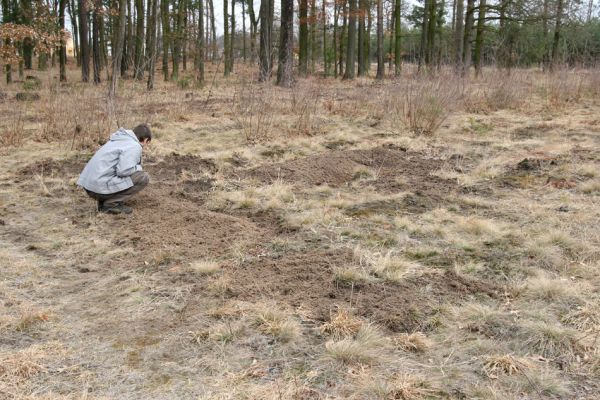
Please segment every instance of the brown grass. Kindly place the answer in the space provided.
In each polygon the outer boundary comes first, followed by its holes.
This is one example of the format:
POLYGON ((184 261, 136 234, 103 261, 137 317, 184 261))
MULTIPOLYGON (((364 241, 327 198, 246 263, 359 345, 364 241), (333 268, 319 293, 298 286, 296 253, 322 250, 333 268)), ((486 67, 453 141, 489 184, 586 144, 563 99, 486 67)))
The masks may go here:
MULTIPOLYGON (((51 73, 34 72, 44 79, 38 103, 1 102, 0 167, 0 394, 20 398, 134 398, 279 399, 420 399, 454 397, 493 399, 598 397, 599 260, 598 149, 600 74, 576 69, 548 75, 536 70, 513 70, 512 75, 486 68, 481 78, 458 79, 445 69, 433 75, 416 75, 409 65, 400 77, 379 82, 364 77, 351 82, 318 77, 301 79, 293 90, 255 83, 256 66, 239 64, 231 78, 221 79, 222 67, 207 63, 207 76, 216 75, 214 86, 195 87, 186 75, 178 82, 157 82, 156 89, 148 93, 140 82, 124 79, 115 103, 105 103, 106 87, 80 83, 79 71, 69 69, 69 84, 56 84, 51 73), (93 202, 74 184, 86 158, 120 125, 127 126, 149 121, 156 137, 144 154, 144 168, 150 171, 152 184, 133 201, 134 214, 126 217, 95 215, 93 202), (277 178, 305 157, 334 155, 344 163, 356 149, 367 155, 346 172, 313 164, 301 172, 312 180, 288 181, 277 178), (411 167, 394 173, 394 161, 370 153, 404 156, 411 167), (272 177, 268 181, 249 177, 256 167, 272 177), (219 171, 202 169, 209 158, 219 171), (519 167, 523 159, 534 160, 530 169, 519 167), (194 184, 199 180, 212 181, 212 188, 194 184), (336 180, 341 172, 351 174, 348 180, 336 180)), ((17 86, 0 85, 11 97, 17 86)))

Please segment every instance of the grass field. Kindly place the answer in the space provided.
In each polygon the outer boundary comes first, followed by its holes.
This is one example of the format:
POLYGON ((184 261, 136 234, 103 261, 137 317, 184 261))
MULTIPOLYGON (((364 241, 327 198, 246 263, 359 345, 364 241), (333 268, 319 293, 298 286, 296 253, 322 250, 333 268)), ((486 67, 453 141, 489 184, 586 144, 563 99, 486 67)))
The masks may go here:
POLYGON ((177 85, 161 83, 149 94, 142 83, 125 80, 114 105, 105 102, 106 87, 79 83, 77 70, 69 71, 70 84, 58 85, 53 73, 41 73, 40 101, 24 102, 13 100, 24 84, 0 87, 5 96, 0 108, 0 398, 77 399, 594 399, 600 398, 600 299, 600 73, 565 71, 550 75, 532 70, 514 71, 511 77, 490 68, 481 79, 461 80, 443 71, 435 77, 418 77, 408 67, 401 79, 378 82, 366 78, 350 82, 316 78, 300 80, 292 91, 252 82, 255 67, 243 67, 226 80, 209 67, 207 87, 195 88, 184 78, 177 85), (74 182, 94 150, 120 125, 130 127, 147 121, 156 135, 143 159, 152 184, 131 203, 135 213, 126 217, 96 214, 95 204, 74 182))

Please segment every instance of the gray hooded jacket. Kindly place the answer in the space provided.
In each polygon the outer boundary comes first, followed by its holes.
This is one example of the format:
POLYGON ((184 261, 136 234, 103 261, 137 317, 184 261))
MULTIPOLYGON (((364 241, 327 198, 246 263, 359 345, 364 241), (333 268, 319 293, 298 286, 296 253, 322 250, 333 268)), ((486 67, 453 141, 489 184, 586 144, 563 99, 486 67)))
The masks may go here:
POLYGON ((133 131, 120 128, 118 131, 111 135, 110 140, 99 149, 85 167, 76 183, 89 191, 101 194, 110 194, 125 190, 133 186, 132 180, 130 177, 135 171, 142 171, 141 161, 142 151, 142 147, 133 131))

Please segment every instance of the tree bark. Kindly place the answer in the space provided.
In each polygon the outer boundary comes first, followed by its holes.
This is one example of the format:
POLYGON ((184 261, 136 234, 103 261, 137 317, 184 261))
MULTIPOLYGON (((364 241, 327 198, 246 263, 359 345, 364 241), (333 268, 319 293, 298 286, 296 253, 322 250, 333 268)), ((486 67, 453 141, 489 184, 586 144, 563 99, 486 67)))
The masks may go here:
POLYGON ((308 8, 308 4, 307 0, 300 0, 299 3, 299 61, 298 72, 301 77, 305 77, 308 72, 308 8))
POLYGON ((80 65, 79 36, 79 30, 77 22, 77 13, 75 7, 75 0, 67 1, 66 4, 66 8, 68 8, 69 16, 71 22, 72 28, 73 38, 74 54, 77 66, 81 66, 80 65))
POLYGON ((262 0, 259 13, 260 23, 260 37, 259 60, 259 81, 264 82, 269 80, 271 76, 271 65, 270 60, 271 54, 270 54, 272 35, 272 21, 270 21, 270 0, 262 0))
POLYGON ((395 43, 394 52, 395 76, 400 76, 401 72, 401 11, 401 0, 396 0, 395 9, 395 38, 394 45, 395 43))
POLYGON ((338 27, 339 11, 339 7, 336 0, 334 0, 334 14, 333 37, 333 55, 334 73, 334 77, 337 78, 339 74, 338 73, 338 56, 337 58, 338 50, 338 45, 337 47, 338 39, 338 27))
POLYGON ((478 19, 476 31, 475 47, 474 52, 474 60, 475 72, 476 76, 480 76, 482 71, 483 40, 484 31, 485 27, 485 18, 487 7, 486 0, 480 0, 479 7, 478 19))
POLYGON ((116 94, 117 84, 119 73, 120 65, 122 60, 123 52, 123 48, 125 39, 126 21, 126 6, 127 8, 126 0, 119 0, 119 23, 118 28, 117 41, 115 44, 114 56, 112 70, 112 77, 108 95, 110 99, 114 98, 116 94))
POLYGON ((311 59, 310 73, 314 74, 316 66, 316 58, 318 50, 316 36, 316 0, 311 0, 309 21, 310 21, 309 29, 310 35, 310 61, 311 59))
POLYGON ((173 50, 172 59, 173 65, 172 69, 171 78, 174 82, 178 80, 179 67, 181 59, 182 53, 182 47, 184 31, 184 26, 185 1, 180 1, 178 4, 177 16, 177 20, 175 26, 175 31, 173 35, 173 50))
POLYGON ((294 4, 293 0, 281 0, 281 20, 280 37, 279 60, 277 75, 277 85, 284 87, 290 87, 294 84, 293 69, 293 39, 294 35, 293 30, 293 18, 294 4))
POLYGON ((248 12, 250 19, 250 58, 252 62, 256 62, 255 61, 257 57, 256 48, 256 38, 258 30, 258 22, 259 18, 256 17, 254 7, 253 0, 248 0, 248 12))
POLYGON ((88 27, 87 4, 86 0, 78 0, 79 16, 79 34, 80 44, 81 58, 81 62, 82 82, 89 82, 89 72, 90 56, 88 38, 88 27))
POLYGON ((209 4, 211 17, 211 30, 212 36, 211 34, 212 56, 212 61, 215 62, 218 58, 218 54, 216 34, 216 25, 215 20, 214 5, 213 0, 209 0, 209 4))
POLYGON ((559 44, 561 35, 561 31, 563 14, 563 6, 564 8, 563 0, 557 0, 556 11, 556 18, 554 34, 552 49, 552 59, 551 68, 554 70, 557 66, 559 62, 559 44))
POLYGON ((464 25, 463 27, 464 19, 464 0, 455 0, 456 4, 454 36, 454 61, 456 73, 462 71, 463 53, 463 47, 464 25))
POLYGON ((358 50, 357 54, 358 60, 358 71, 357 75, 360 77, 366 75, 365 50, 364 44, 365 28, 365 0, 358 0, 358 33, 357 37, 358 43, 358 50))
POLYGON ((235 38, 235 28, 236 24, 235 19, 235 4, 236 0, 231 0, 231 22, 230 45, 229 53, 230 67, 230 72, 234 72, 234 58, 235 38))
POLYGON ((427 36, 429 24, 429 13, 430 7, 429 5, 430 1, 436 1, 434 0, 425 0, 423 10, 423 17, 421 26, 420 49, 418 68, 419 73, 425 63, 426 65, 426 54, 428 53, 427 46, 427 36))
POLYGON ((377 72, 376 79, 380 80, 384 78, 385 70, 384 52, 383 35, 383 0, 377 0, 377 72))
POLYGON ((229 76, 230 72, 231 72, 230 65, 229 53, 230 49, 229 36, 230 32, 229 31, 229 21, 228 8, 228 4, 227 0, 223 0, 224 20, 224 33, 223 37, 224 43, 223 51, 224 63, 224 75, 225 77, 229 76))
POLYGON ((324 72, 324 76, 329 76, 329 66, 327 54, 327 26, 328 20, 326 10, 326 0, 322 0, 322 20, 323 26, 322 49, 323 60, 324 72))
POLYGON ((143 60, 144 52, 144 15, 144 0, 135 0, 137 17, 136 26, 135 51, 135 58, 134 62, 135 66, 135 78, 142 81, 144 73, 144 58, 143 60))
POLYGON ((61 38, 59 50, 59 82, 67 82, 66 69, 66 39, 62 33, 65 27, 65 12, 66 4, 67 0, 59 0, 58 15, 58 24, 61 31, 61 38))
POLYGON ((472 60, 471 50, 472 46, 472 32, 474 24, 474 0, 467 0, 467 8, 466 12, 464 33, 463 56, 463 65, 462 76, 469 72, 472 60))
POLYGON ((166 0, 160 0, 161 4, 162 34, 162 44, 163 50, 162 65, 163 77, 164 81, 169 81, 170 77, 169 72, 169 50, 171 38, 170 31, 170 23, 169 2, 166 0))
POLYGON ((241 0, 242 6, 242 34, 243 56, 243 60, 245 64, 247 60, 247 55, 246 34, 246 10, 245 3, 246 5, 246 0, 241 0))
POLYGON ((95 84, 99 84, 101 81, 100 75, 101 71, 101 64, 100 55, 101 51, 100 46, 100 31, 99 27, 100 19, 102 18, 99 14, 101 10, 102 4, 101 0, 95 0, 93 6, 93 17, 92 21, 93 25, 92 39, 93 79, 95 84))
POLYGON ((198 0, 198 32, 196 42, 195 66, 196 74, 196 82, 200 85, 204 83, 204 55, 205 51, 204 34, 204 7, 203 0, 198 0))
POLYGON ((355 75, 355 62, 356 58, 355 54, 356 46, 356 19, 357 9, 356 0, 349 0, 349 7, 348 30, 348 36, 346 56, 346 67, 343 79, 354 79, 355 75))
POLYGON ((148 71, 147 90, 152 90, 154 87, 155 65, 157 53, 157 36, 158 14, 157 2, 160 0, 149 0, 148 8, 150 9, 150 15, 149 13, 147 34, 149 39, 148 42, 147 53, 148 57, 148 71))

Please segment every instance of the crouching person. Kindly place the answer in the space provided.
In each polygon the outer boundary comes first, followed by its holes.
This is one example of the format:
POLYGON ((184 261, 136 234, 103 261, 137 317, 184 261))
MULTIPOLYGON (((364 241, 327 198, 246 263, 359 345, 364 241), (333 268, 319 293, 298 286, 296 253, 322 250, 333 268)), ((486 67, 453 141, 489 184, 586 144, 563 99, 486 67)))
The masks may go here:
POLYGON ((130 214, 132 209, 122 204, 146 187, 149 182, 149 176, 142 168, 142 148, 151 141, 152 136, 149 127, 142 123, 132 130, 121 128, 110 137, 109 141, 98 150, 84 168, 78 180, 77 184, 85 189, 88 195, 97 201, 98 211, 111 214, 130 214))

